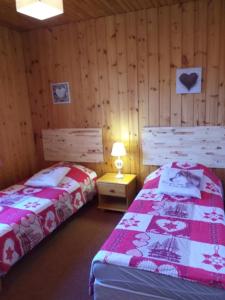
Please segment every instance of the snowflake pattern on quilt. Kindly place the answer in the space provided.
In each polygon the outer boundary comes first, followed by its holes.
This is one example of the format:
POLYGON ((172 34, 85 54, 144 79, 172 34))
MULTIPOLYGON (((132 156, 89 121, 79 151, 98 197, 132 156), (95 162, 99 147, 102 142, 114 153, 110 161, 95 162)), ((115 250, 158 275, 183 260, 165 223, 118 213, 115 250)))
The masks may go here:
POLYGON ((149 223, 153 216, 148 216, 145 218, 144 219, 142 214, 138 214, 128 213, 125 215, 117 226, 116 228, 120 229, 133 230, 146 230, 149 224, 149 223))
POLYGON ((131 227, 139 226, 137 225, 141 222, 139 220, 135 219, 135 216, 131 216, 130 218, 125 218, 121 221, 120 225, 122 225, 126 228, 133 226, 131 227))
POLYGON ((216 270, 221 270, 219 269, 225 268, 225 257, 221 256, 219 253, 219 246, 216 246, 213 254, 203 254, 204 258, 203 263, 206 264, 213 266, 216 270))
POLYGON ((204 214, 204 218, 211 220, 213 222, 218 221, 216 220, 220 220, 223 221, 224 219, 224 214, 222 212, 220 213, 217 212, 216 208, 214 208, 210 211, 212 212, 205 212, 204 214))
POLYGON ((221 195, 222 197, 221 187, 214 182, 209 177, 205 176, 203 177, 202 190, 211 194, 221 195))
POLYGON ((11 206, 12 204, 12 207, 15 203, 19 203, 19 202, 24 200, 24 197, 20 194, 10 194, 8 195, 2 195, 0 198, 0 205, 5 206, 3 205, 11 206))
POLYGON ((158 193, 156 193, 156 189, 143 189, 139 192, 138 197, 138 199, 141 200, 148 200, 161 201, 163 197, 163 195, 158 193))
POLYGON ((75 180, 67 176, 66 175, 60 183, 59 183, 58 187, 63 189, 70 193, 74 192, 76 189, 80 187, 80 184, 75 180))

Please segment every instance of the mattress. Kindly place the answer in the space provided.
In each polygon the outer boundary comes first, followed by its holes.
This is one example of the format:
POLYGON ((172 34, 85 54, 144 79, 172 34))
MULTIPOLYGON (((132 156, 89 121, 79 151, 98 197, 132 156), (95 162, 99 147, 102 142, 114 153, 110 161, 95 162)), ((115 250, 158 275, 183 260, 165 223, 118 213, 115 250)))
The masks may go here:
POLYGON ((225 291, 222 289, 214 288, 206 286, 193 282, 170 277, 162 274, 157 274, 143 270, 106 264, 99 262, 94 264, 93 269, 93 273, 95 277, 94 288, 94 300, 112 300, 123 300, 127 299, 138 300, 165 300, 214 300, 212 299, 221 300, 225 300, 225 291))
POLYGON ((17 261, 32 249, 43 239, 53 231, 63 222, 78 211, 84 204, 92 198, 96 191, 96 173, 91 170, 80 165, 76 165, 68 163, 59 164, 69 167, 69 171, 56 187, 34 187, 28 186, 23 183, 14 185, 4 190, 0 191, 0 276, 4 275, 17 261))

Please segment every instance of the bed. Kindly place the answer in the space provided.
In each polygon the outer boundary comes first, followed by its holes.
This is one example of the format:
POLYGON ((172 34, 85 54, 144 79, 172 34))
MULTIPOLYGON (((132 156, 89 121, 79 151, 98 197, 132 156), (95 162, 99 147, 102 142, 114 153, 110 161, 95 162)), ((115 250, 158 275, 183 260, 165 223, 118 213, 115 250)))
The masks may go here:
MULTIPOLYGON (((194 144, 197 149, 188 149, 188 157, 190 162, 186 163, 185 147, 174 150, 174 139, 180 140, 179 132, 183 135, 193 130, 187 129, 171 130, 171 128, 149 129, 151 135, 150 140, 148 133, 146 139, 145 133, 144 160, 154 162, 154 158, 149 153, 149 140, 152 152, 154 142, 159 147, 158 135, 161 130, 164 139, 167 130, 175 134, 175 138, 170 138, 169 141, 160 139, 161 151, 156 152, 160 156, 160 160, 164 165, 149 175, 146 179, 143 187, 127 211, 92 261, 90 280, 90 291, 94 296, 94 300, 121 299, 140 300, 159 299, 170 300, 225 299, 225 224, 223 194, 221 182, 210 169, 201 164, 195 163, 196 155, 189 155, 192 151, 199 154, 200 150, 210 155, 198 155, 199 159, 211 166, 223 166, 224 161, 220 160, 221 156, 213 155, 213 150, 203 149, 204 145, 198 141, 194 144), (186 195, 172 194, 159 192, 160 180, 169 169, 176 169, 178 173, 192 173, 201 172, 200 198, 186 195), (176 155, 180 162, 168 162, 176 155)), ((210 137, 219 139, 213 144, 215 149, 224 151, 224 128, 223 134, 218 137, 214 136, 210 137)), ((208 144, 213 148, 212 142, 208 144)))
MULTIPOLYGON (((78 163, 66 162, 61 162, 39 172, 27 180, 0 191, 0 284, 1 279, 20 258, 30 251, 42 240, 57 228, 63 222, 78 211, 83 205, 92 199, 96 193, 96 184, 97 174, 92 170, 78 163)), ((58 161, 62 159, 79 162, 99 162, 103 161, 102 141, 102 133, 101 129, 91 128, 87 129, 49 129, 43 131, 43 149, 45 159, 49 161, 58 161)))
MULTIPOLYGON (((14 264, 23 256, 32 249, 44 238, 48 235, 65 220, 75 213, 87 202, 92 199, 96 191, 96 187, 95 182, 97 177, 95 172, 80 165, 69 163, 62 163, 59 165, 54 165, 54 168, 64 166, 70 169, 58 186, 54 187, 35 187, 27 185, 24 183, 14 185, 4 190, 0 191, 0 276, 5 275, 14 264)), ((50 168, 44 170, 50 170, 50 168)))

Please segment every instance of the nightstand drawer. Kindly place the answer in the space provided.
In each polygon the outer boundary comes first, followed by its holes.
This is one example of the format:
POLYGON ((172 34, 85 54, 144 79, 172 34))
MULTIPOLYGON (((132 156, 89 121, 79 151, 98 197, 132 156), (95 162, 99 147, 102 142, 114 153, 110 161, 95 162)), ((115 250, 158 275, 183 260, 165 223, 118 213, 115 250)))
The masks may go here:
POLYGON ((107 183, 99 183, 101 182, 97 183, 98 188, 98 192, 103 195, 116 196, 121 197, 125 197, 126 195, 126 186, 121 184, 107 183))
POLYGON ((136 193, 136 175, 132 174, 122 174, 125 175, 121 178, 117 178, 115 173, 107 173, 97 179, 98 197, 98 208, 106 210, 111 210, 116 211, 125 212, 134 198, 136 193))

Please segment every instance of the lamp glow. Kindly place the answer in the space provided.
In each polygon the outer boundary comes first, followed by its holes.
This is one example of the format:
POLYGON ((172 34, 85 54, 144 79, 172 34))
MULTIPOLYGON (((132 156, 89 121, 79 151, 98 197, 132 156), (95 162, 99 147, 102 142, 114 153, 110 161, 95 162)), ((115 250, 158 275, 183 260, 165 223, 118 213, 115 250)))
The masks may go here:
POLYGON ((118 157, 115 161, 115 165, 118 171, 117 175, 116 173, 116 178, 123 178, 123 173, 122 175, 121 170, 123 166, 123 162, 121 158, 119 157, 127 155, 126 154, 126 150, 124 144, 120 142, 115 142, 113 145, 111 155, 114 156, 118 157))
POLYGON ((63 13, 63 4, 62 0, 16 0, 16 10, 21 13, 40 20, 44 20, 63 13))

